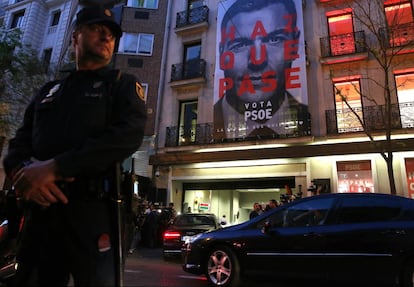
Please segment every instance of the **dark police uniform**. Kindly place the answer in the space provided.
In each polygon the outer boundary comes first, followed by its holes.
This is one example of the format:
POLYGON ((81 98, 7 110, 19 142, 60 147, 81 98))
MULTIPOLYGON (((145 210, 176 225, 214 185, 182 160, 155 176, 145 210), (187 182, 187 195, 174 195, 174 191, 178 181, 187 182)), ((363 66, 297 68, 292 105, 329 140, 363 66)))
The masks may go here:
POLYGON ((39 285, 65 286, 71 273, 77 286, 115 286, 114 257, 117 251, 113 243, 117 235, 113 227, 113 213, 110 197, 114 190, 115 164, 123 160, 137 150, 142 142, 146 117, 142 88, 133 75, 121 74, 116 70, 107 68, 91 71, 74 71, 65 79, 48 83, 42 87, 25 112, 23 124, 9 144, 9 151, 4 161, 6 172, 9 176, 20 166, 34 158, 40 160, 55 159, 59 175, 63 177, 75 177, 75 182, 63 182, 58 184, 69 200, 68 204, 57 203, 45 208, 30 202, 26 210, 25 221, 19 242, 18 259, 20 266, 17 284, 24 285, 35 268, 39 277, 39 285))

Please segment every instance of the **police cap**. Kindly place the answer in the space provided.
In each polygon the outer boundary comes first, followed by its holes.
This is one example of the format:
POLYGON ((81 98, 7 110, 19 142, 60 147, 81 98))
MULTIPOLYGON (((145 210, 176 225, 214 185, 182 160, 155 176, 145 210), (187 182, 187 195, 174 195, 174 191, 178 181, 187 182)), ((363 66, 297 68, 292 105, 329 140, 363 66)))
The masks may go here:
POLYGON ((82 9, 78 12, 76 17, 75 26, 78 27, 81 25, 90 24, 95 24, 97 23, 106 25, 114 34, 118 38, 120 38, 122 34, 122 30, 119 24, 116 22, 112 11, 100 5, 94 6, 89 6, 82 9))

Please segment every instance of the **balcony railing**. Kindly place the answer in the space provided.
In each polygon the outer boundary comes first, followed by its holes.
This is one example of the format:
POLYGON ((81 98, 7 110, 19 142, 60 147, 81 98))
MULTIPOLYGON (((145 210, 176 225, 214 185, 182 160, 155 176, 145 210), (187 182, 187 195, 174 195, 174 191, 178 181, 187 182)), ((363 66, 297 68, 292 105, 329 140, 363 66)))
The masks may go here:
POLYGON ((185 80, 202 77, 204 78, 205 77, 206 67, 206 61, 202 59, 198 59, 194 60, 188 61, 184 63, 174 64, 172 65, 171 74, 171 82, 176 81, 185 80))
POLYGON ((411 44, 414 44, 414 21, 409 23, 405 23, 400 25, 396 25, 388 27, 383 27, 379 29, 379 33, 383 41, 384 47, 399 47, 411 44))
POLYGON ((182 11, 177 13, 176 22, 176 28, 184 27, 185 26, 209 21, 208 20, 208 16, 209 10, 207 6, 202 6, 190 10, 182 11))
POLYGON ((359 31, 357 32, 349 33, 320 38, 321 52, 321 57, 329 57, 336 56, 353 54, 357 53, 366 52, 367 51, 366 47, 365 36, 364 31, 359 31))
POLYGON ((205 123, 203 124, 198 124, 187 127, 182 126, 166 127, 166 139, 165 146, 170 147, 187 145, 204 144, 209 144, 213 142, 213 123, 205 123))
POLYGON ((310 124, 310 119, 309 119, 305 129, 303 125, 301 125, 298 127, 296 132, 292 134, 283 136, 259 136, 238 138, 218 139, 214 139, 214 123, 208 123, 198 124, 191 126, 174 126, 166 128, 166 136, 165 147, 171 147, 202 144, 210 144, 227 142, 242 141, 246 141, 254 139, 285 138, 289 137, 290 138, 302 137, 311 135, 310 124))
MULTIPOLYGON (((342 109, 340 113, 335 110, 329 110, 325 111, 327 130, 327 134, 332 134, 356 132, 364 130, 356 119, 355 115, 351 109, 342 109), (339 127, 338 125, 338 118, 342 119, 339 127)), ((379 106, 372 106, 360 108, 355 110, 358 114, 362 116, 367 131, 383 131, 385 127, 384 118, 385 120, 385 105, 379 106)), ((411 127, 409 120, 404 120, 406 123, 402 125, 402 121, 403 117, 399 113, 409 114, 411 111, 406 110, 407 104, 411 103, 402 103, 400 104, 393 104, 391 107, 391 116, 392 120, 391 127, 393 129, 400 129, 403 127, 411 127)), ((411 120, 411 124, 413 124, 414 120, 411 120)), ((413 106, 414 102, 410 104, 413 106)), ((413 117, 408 117, 412 119, 413 117)), ((414 113, 411 114, 414 116, 414 113)))

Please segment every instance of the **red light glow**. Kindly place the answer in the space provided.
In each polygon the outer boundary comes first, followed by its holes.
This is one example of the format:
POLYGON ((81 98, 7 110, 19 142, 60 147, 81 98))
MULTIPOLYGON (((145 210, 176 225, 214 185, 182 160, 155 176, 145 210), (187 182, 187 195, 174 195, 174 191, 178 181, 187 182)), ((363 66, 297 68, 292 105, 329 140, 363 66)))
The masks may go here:
POLYGON ((180 236, 182 235, 178 232, 174 231, 166 231, 164 234, 163 238, 166 239, 174 239, 182 237, 180 236))

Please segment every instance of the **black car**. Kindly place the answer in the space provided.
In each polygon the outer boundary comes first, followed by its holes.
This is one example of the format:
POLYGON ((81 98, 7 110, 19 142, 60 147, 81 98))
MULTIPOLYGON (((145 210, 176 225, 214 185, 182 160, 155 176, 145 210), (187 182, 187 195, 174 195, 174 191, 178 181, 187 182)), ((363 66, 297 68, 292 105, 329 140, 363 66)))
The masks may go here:
POLYGON ((163 255, 165 259, 172 255, 181 256, 181 251, 183 243, 190 237, 197 234, 208 231, 216 229, 221 227, 215 214, 205 213, 187 213, 176 216, 172 223, 166 230, 163 234, 163 255))
POLYGON ((326 282, 347 283, 369 280, 368 286, 374 286, 374 281, 389 286, 413 287, 414 275, 414 200, 408 198, 386 194, 362 193, 342 194, 336 193, 303 198, 271 210, 249 221, 222 229, 193 236, 185 245, 183 251, 183 270, 195 274, 205 274, 211 286, 237 286, 245 278, 257 276, 261 278, 303 278, 326 282))

